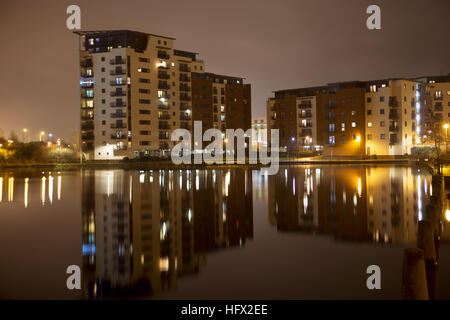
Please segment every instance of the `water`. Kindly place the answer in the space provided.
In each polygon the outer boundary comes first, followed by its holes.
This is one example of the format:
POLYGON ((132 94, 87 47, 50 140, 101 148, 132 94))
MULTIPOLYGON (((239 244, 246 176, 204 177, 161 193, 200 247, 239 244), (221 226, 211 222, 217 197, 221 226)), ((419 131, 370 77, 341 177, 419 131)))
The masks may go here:
MULTIPOLYGON (((281 168, 277 176, 267 176, 256 170, 233 169, 201 170, 80 170, 56 172, 29 170, 0 171, 0 284, 0 298, 82 298, 105 297, 170 299, 174 298, 225 299, 253 298, 257 299, 362 298, 400 298, 403 249, 417 246, 417 225, 433 192, 429 175, 414 168, 378 166, 290 166, 281 168), (366 288, 366 267, 373 264, 380 265, 382 273, 382 290, 371 291, 366 288), (67 290, 66 285, 68 265, 79 265, 82 272, 82 290, 67 290)), ((437 279, 437 298, 450 298, 450 263, 449 228, 445 223, 437 279)))

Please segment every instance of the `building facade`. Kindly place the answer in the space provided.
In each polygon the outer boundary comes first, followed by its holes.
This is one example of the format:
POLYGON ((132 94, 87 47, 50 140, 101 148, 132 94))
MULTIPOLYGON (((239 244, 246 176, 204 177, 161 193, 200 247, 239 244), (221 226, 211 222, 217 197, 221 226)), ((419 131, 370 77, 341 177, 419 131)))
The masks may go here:
POLYGON ((448 136, 443 128, 444 124, 450 124, 450 76, 425 77, 410 79, 405 78, 333 83, 324 86, 276 91, 273 98, 267 100, 267 117, 268 129, 280 129, 280 151, 303 151, 308 142, 318 150, 322 148, 324 156, 399 156, 411 153, 412 148, 434 143, 431 138, 433 130, 441 132, 444 142, 448 136))
POLYGON ((174 38, 125 30, 115 31, 90 31, 76 32, 80 37, 80 123, 82 152, 85 159, 92 160, 106 160, 168 154, 173 146, 178 143, 170 140, 173 130, 180 128, 191 131, 193 119, 202 120, 204 129, 211 128, 216 124, 219 129, 238 125, 242 127, 247 120, 250 128, 251 101, 249 84, 243 84, 243 79, 205 73, 204 61, 197 59, 197 53, 174 49, 174 38), (206 81, 211 89, 211 94, 206 93, 209 89, 203 87, 201 80, 206 81), (218 119, 214 125, 212 121, 218 119), (218 99, 217 105, 213 102, 218 99))

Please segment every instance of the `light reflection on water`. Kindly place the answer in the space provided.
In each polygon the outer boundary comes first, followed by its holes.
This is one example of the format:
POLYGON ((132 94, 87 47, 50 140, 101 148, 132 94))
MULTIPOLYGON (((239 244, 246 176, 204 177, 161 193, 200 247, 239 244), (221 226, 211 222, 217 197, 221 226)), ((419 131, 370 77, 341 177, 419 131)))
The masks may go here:
MULTIPOLYGON (((391 245, 415 245, 417 238, 417 224, 433 191, 430 176, 407 167, 294 166, 282 167, 276 176, 268 176, 259 172, 240 169, 194 170, 81 170, 69 174, 59 172, 23 173, 11 172, 0 174, 0 213, 12 215, 17 209, 36 210, 33 204, 37 203, 48 212, 57 204, 63 205, 76 198, 80 201, 81 214, 77 213, 80 224, 67 228, 80 228, 81 238, 78 261, 82 267, 83 289, 80 297, 116 296, 123 297, 158 297, 164 292, 177 292, 178 281, 189 275, 200 276, 213 252, 224 254, 232 248, 249 251, 249 259, 254 256, 246 247, 249 240, 257 247, 262 238, 273 239, 274 235, 255 229, 254 219, 264 212, 269 225, 280 233, 317 235, 308 239, 312 245, 323 236, 350 243, 381 243, 391 245)), ((245 285, 245 279, 230 279, 229 286, 245 285)), ((274 293, 273 298, 283 298, 283 293, 274 293)), ((1 296, 9 296, 6 290, 1 296)), ((280 246, 279 251, 288 249, 280 246)), ((71 210, 67 204, 67 213, 71 210)))

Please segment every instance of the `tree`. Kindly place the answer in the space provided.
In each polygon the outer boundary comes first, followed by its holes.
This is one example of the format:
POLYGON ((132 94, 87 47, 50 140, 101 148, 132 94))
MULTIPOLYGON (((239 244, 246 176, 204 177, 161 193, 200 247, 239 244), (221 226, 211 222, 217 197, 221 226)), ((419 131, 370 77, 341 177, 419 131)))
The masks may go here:
POLYGON ((14 142, 18 142, 18 138, 15 132, 13 131, 15 130, 12 130, 9 137, 9 140, 12 140, 14 142))
POLYGON ((436 154, 434 159, 434 167, 438 174, 440 173, 441 163, 442 162, 441 155, 441 143, 445 140, 443 130, 441 119, 437 117, 433 110, 431 100, 430 98, 425 105, 425 111, 424 113, 429 132, 428 131, 428 135, 430 140, 434 141, 435 149, 436 154))

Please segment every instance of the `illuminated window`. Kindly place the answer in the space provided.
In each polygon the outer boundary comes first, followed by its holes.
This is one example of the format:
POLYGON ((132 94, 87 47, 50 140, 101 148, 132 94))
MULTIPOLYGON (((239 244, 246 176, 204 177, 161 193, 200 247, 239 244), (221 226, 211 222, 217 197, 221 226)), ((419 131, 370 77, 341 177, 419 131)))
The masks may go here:
POLYGON ((345 132, 345 123, 341 123, 341 131, 344 132, 345 132))
POLYGON ((353 128, 356 127, 356 122, 352 122, 351 125, 353 128))
POLYGON ((368 127, 371 128, 372 126, 372 122, 368 122, 368 127))

